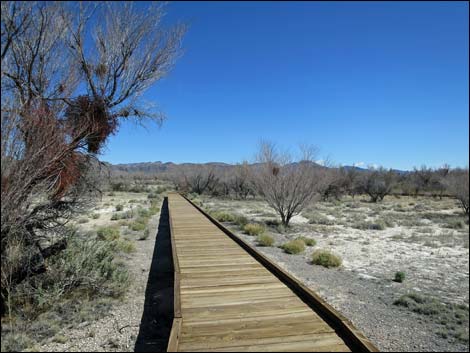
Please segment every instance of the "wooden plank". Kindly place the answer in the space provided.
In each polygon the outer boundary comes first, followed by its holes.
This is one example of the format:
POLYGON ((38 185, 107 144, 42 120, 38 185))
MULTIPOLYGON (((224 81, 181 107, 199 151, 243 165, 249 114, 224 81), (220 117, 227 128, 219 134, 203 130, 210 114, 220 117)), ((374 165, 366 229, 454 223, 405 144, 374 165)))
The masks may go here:
MULTIPOLYGON (((325 313, 309 303, 293 283, 275 271, 264 258, 260 258, 235 236, 189 201, 177 194, 169 194, 168 200, 171 205, 170 222, 172 249, 176 255, 178 272, 175 271, 175 298, 178 296, 180 312, 178 338, 171 348, 181 351, 349 351, 342 336, 338 336, 337 327, 324 321, 325 313)), ((349 340, 353 348, 359 347, 354 340, 349 340)), ((364 345, 367 352, 371 347, 364 345)), ((359 333, 354 337, 360 337, 359 333)))
POLYGON ((170 333, 167 349, 168 352, 177 352, 179 347, 178 348, 179 340, 181 335, 182 323, 182 319, 180 318, 175 318, 173 321, 172 327, 170 333))
POLYGON ((305 302, 311 306, 313 310, 318 311, 333 327, 337 328, 338 333, 356 350, 360 351, 379 352, 376 346, 369 340, 348 320, 322 299, 315 293, 296 278, 273 262, 245 241, 231 232, 196 205, 189 200, 185 199, 190 203, 209 219, 215 225, 268 269, 282 281, 291 287, 305 302))

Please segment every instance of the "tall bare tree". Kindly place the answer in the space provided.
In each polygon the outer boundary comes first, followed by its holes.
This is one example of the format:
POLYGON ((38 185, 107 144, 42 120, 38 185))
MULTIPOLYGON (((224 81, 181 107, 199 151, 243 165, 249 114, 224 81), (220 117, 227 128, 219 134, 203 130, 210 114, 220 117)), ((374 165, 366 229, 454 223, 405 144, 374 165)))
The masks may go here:
POLYGON ((298 214, 312 201, 322 187, 325 180, 325 174, 323 169, 314 163, 314 158, 316 154, 316 150, 308 147, 301 147, 301 153, 299 157, 295 158, 290 154, 286 152, 281 153, 273 143, 269 142, 261 142, 256 158, 257 164, 253 169, 252 180, 258 192, 266 201, 279 215, 284 226, 288 226, 292 217, 298 214))
POLYGON ((124 3, 114 2, 100 4, 86 3, 5 1, 1 5, 1 116, 2 120, 1 181, 2 212, 1 219, 2 287, 6 278, 20 281, 41 259, 51 253, 41 245, 46 238, 53 247, 57 227, 67 220, 94 186, 89 171, 109 136, 117 131, 120 120, 134 118, 141 123, 145 119, 162 120, 162 113, 148 106, 139 98, 146 89, 167 74, 180 54, 181 42, 185 29, 181 24, 167 29, 162 27, 161 20, 164 14, 164 6, 158 4, 140 8, 129 2, 124 3), (34 258, 23 257, 15 273, 3 274, 4 264, 8 259, 9 243, 21 244, 34 258))

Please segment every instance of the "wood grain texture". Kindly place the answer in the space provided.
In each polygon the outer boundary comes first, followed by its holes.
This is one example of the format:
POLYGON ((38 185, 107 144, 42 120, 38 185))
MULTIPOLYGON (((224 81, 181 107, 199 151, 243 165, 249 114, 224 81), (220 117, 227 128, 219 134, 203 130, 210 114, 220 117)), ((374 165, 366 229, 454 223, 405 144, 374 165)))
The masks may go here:
MULTIPOLYGON (((324 313, 317 312, 293 287, 291 283, 285 281, 231 236, 217 223, 179 194, 173 193, 168 195, 171 233, 175 268, 175 308, 180 317, 176 318, 174 332, 168 350, 177 351, 347 351, 355 350, 368 351, 378 350, 351 325, 351 335, 356 335, 367 343, 359 348, 343 338, 344 327, 339 328, 324 320, 324 313)), ((338 317, 339 322, 346 322, 342 317, 338 317)))

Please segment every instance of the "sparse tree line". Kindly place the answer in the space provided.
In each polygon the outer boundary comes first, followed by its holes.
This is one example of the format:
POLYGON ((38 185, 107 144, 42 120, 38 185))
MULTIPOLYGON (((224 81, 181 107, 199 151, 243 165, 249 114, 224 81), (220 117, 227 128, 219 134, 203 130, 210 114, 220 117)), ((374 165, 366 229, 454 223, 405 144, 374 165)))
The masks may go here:
POLYGON ((256 157, 256 163, 251 164, 245 163, 220 169, 209 165, 197 165, 182 168, 171 173, 167 173, 164 177, 174 183, 176 190, 185 193, 205 194, 221 197, 233 197, 241 199, 252 198, 262 198, 278 213, 283 224, 287 226, 294 215, 298 214, 311 202, 317 200, 339 200, 346 195, 353 197, 360 194, 369 196, 371 202, 381 202, 387 195, 402 196, 455 197, 465 213, 469 214, 468 169, 452 169, 446 165, 440 168, 434 169, 423 166, 410 172, 402 172, 380 168, 365 170, 349 167, 325 167, 315 163, 316 149, 301 147, 297 156, 281 151, 272 143, 263 142, 256 157))

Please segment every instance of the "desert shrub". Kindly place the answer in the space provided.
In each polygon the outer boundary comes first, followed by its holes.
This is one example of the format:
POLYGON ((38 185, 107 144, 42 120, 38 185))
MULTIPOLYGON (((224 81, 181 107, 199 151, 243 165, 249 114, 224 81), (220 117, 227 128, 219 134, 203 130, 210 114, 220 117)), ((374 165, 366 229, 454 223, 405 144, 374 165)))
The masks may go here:
POLYGON ((110 219, 111 220, 113 221, 118 220, 120 219, 120 215, 117 213, 113 213, 110 219))
POLYGON ((304 242, 306 246, 314 246, 316 245, 316 241, 314 239, 303 236, 302 236, 295 238, 304 242))
POLYGON ((155 192, 152 192, 148 194, 147 198, 150 199, 155 199, 159 197, 159 194, 155 192))
POLYGON ((425 296, 415 293, 410 293, 400 297, 400 298, 394 301, 394 305, 400 306, 408 308, 412 311, 420 314, 427 315, 436 315, 443 312, 445 309, 445 305, 438 301, 437 299, 425 296))
POLYGON ((156 203, 151 203, 151 207, 149 209, 149 215, 153 215, 157 214, 160 210, 160 209, 156 203))
POLYGON ((394 281, 400 283, 402 283, 405 279, 405 273, 401 271, 399 271, 395 273, 394 281))
POLYGON ((126 239, 119 239, 121 240, 116 240, 116 246, 117 250, 118 250, 125 253, 131 253, 135 251, 135 247, 134 243, 126 239))
POLYGON ((287 242, 280 247, 287 253, 290 254, 298 254, 304 251, 305 249, 305 245, 304 241, 298 239, 287 242))
POLYGON ((15 333, 17 334, 2 335, 1 344, 1 352, 21 352, 28 348, 33 347, 35 342, 28 335, 24 333, 15 333))
POLYGON ((253 236, 257 236, 262 234, 265 230, 264 226, 260 225, 262 224, 251 223, 247 223, 243 228, 244 232, 249 235, 253 236))
POLYGON ((342 262, 341 258, 337 255, 334 254, 329 251, 325 250, 317 250, 313 252, 312 257, 312 262, 313 264, 322 266, 328 268, 341 266, 342 262))
POLYGON ((138 238, 140 240, 145 240, 149 237, 150 233, 150 230, 147 228, 146 228, 143 233, 140 234, 138 238))
POLYGON ((465 228, 465 222, 461 219, 451 219, 449 220, 448 220, 445 226, 446 228, 455 229, 461 229, 465 228))
POLYGON ((132 229, 134 231, 141 231, 145 230, 147 224, 147 220, 144 218, 139 218, 130 224, 130 229, 132 229))
POLYGON ((93 213, 91 217, 93 218, 91 219, 99 219, 100 218, 100 214, 98 213, 93 213))
POLYGON ((222 222, 234 222, 235 218, 234 215, 233 215, 229 213, 220 211, 217 211, 212 213, 212 217, 216 219, 217 221, 222 222))
POLYGON ((116 227, 99 227, 97 231, 97 235, 100 240, 106 240, 110 241, 118 239, 120 236, 120 232, 118 228, 116 227))
POLYGON ((334 225, 334 221, 329 219, 326 217, 319 214, 313 214, 308 217, 309 219, 309 223, 312 224, 330 225, 334 225))
POLYGON ((127 202, 129 203, 138 203, 140 202, 136 199, 132 199, 127 202))
POLYGON ((267 247, 271 247, 274 243, 274 238, 271 236, 266 234, 262 234, 258 236, 257 241, 258 245, 267 247))
POLYGON ((353 228, 364 230, 383 230, 387 228, 387 226, 384 221, 378 220, 380 221, 372 222, 367 222, 365 221, 357 223, 353 225, 353 228))
POLYGON ((117 211, 122 211, 123 209, 123 205, 122 204, 118 204, 118 206, 117 204, 115 208, 116 210, 117 211))
POLYGON ((249 222, 248 218, 242 215, 238 214, 236 214, 235 216, 234 214, 234 218, 233 222, 238 225, 238 226, 243 227, 247 224, 249 223, 249 222))
POLYGON ((89 219, 87 218, 80 218, 78 221, 79 224, 83 224, 89 222, 89 219))
POLYGON ((137 212, 140 217, 147 218, 151 216, 151 211, 147 210, 149 209, 139 208, 137 212))

